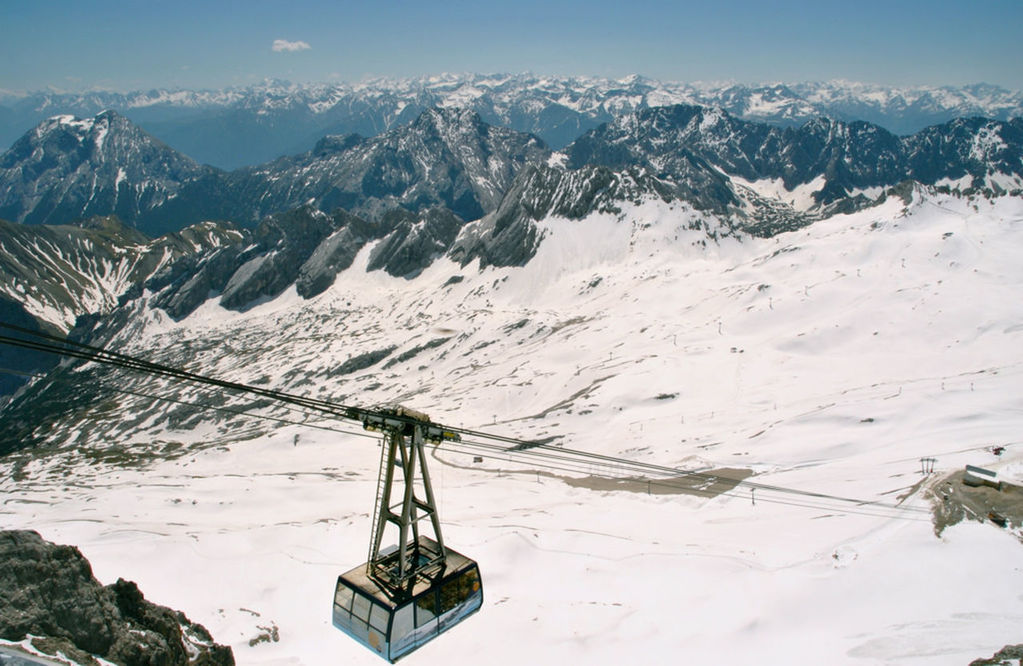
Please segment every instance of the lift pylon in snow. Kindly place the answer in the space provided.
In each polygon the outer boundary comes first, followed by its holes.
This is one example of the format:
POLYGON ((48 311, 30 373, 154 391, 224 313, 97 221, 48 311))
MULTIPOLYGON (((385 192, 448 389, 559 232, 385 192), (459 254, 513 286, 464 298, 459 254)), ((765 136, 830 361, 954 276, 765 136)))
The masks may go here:
POLYGON ((431 422, 426 415, 403 407, 373 412, 358 410, 352 416, 361 420, 367 430, 382 432, 384 436, 368 561, 338 577, 333 607, 333 623, 341 630, 392 662, 432 639, 479 609, 482 604, 482 583, 476 562, 445 546, 425 456, 425 442, 459 441, 459 435, 431 422), (419 523, 427 519, 434 536, 427 536, 419 523), (398 541, 385 548, 383 544, 388 533, 398 541))

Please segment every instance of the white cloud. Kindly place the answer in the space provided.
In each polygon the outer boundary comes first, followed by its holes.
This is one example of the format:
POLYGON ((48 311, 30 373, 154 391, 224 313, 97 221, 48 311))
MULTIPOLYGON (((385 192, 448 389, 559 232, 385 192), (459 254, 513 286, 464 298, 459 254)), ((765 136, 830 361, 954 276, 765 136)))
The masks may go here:
POLYGON ((272 50, 276 52, 293 52, 311 49, 311 47, 306 41, 290 41, 282 39, 277 39, 273 41, 272 50))

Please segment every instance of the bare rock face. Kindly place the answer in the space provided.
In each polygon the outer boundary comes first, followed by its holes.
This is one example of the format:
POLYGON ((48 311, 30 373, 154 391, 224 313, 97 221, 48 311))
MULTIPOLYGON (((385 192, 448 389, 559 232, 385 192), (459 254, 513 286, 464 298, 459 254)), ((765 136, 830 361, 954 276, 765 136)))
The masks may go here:
POLYGON ((60 651, 81 663, 95 663, 95 657, 126 666, 226 666, 235 664, 231 648, 214 643, 206 628, 192 622, 182 613, 147 601, 134 583, 120 579, 112 585, 103 586, 93 577, 90 564, 75 547, 51 544, 34 531, 2 531, 0 535, 0 638, 19 642, 32 635, 35 648, 50 654, 60 651))
POLYGON ((1023 662, 1023 644, 1018 645, 1008 645, 994 654, 991 658, 985 658, 974 660, 969 666, 1011 666, 1015 663, 1023 662))

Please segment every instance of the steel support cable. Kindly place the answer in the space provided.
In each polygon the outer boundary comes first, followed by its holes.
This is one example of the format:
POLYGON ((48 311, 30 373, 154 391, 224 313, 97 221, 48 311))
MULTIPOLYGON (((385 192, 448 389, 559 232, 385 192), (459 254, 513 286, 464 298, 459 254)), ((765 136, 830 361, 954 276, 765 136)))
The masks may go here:
MULTIPOLYGON (((342 405, 326 401, 204 376, 199 374, 143 360, 135 357, 38 331, 0 322, 0 327, 48 341, 44 343, 0 335, 0 342, 22 347, 104 363, 157 375, 171 377, 255 394, 323 412, 337 417, 361 420, 363 415, 382 416, 412 424, 416 423, 415 419, 354 406, 342 405)), ((463 435, 482 437, 511 444, 523 448, 543 446, 539 443, 440 424, 434 424, 443 429, 463 435)))
POLYGON ((209 377, 132 357, 127 355, 82 343, 62 339, 51 335, 0 323, 0 327, 9 328, 41 338, 49 342, 39 341, 0 335, 0 342, 37 351, 42 351, 144 372, 154 375, 179 379, 253 394, 329 413, 335 416, 346 417, 346 410, 355 409, 305 397, 209 377))
MULTIPOLYGON (((107 364, 166 377, 250 393, 321 412, 334 417, 360 420, 365 415, 395 417, 378 411, 336 404, 325 401, 213 378, 147 361, 101 348, 0 322, 0 327, 47 340, 43 342, 0 335, 1 343, 107 364)), ((438 425, 443 430, 516 445, 502 450, 504 454, 535 458, 541 451, 548 455, 568 456, 594 462, 629 468, 642 473, 652 473, 674 477, 692 477, 712 482, 735 482, 735 480, 699 471, 686 470, 545 444, 461 428, 438 425)), ((844 497, 811 491, 805 491, 742 480, 739 485, 764 491, 782 493, 829 501, 836 501, 859 506, 872 506, 880 509, 924 512, 921 509, 844 497)))
MULTIPOLYGON (((537 466, 556 469, 616 480, 647 481, 651 483, 699 492, 704 492, 709 495, 726 494, 737 497, 733 492, 706 491, 698 486, 680 485, 690 476, 680 469, 678 474, 659 480, 645 479, 613 473, 609 471, 604 472, 580 466, 592 464, 584 460, 577 460, 568 456, 554 456, 539 452, 532 453, 530 462, 509 459, 508 450, 492 445, 464 440, 460 442, 444 442, 443 449, 455 452, 466 448, 484 452, 485 457, 520 465, 533 464, 537 466)), ((871 508, 881 511, 905 512, 906 508, 898 505, 862 503, 855 505, 859 507, 871 508)), ((704 475, 703 480, 712 483, 724 483, 742 485, 738 480, 716 475, 704 475)), ((835 510, 836 504, 826 505, 822 503, 812 504, 804 502, 797 505, 824 509, 835 510)), ((623 471, 629 470, 639 472, 644 470, 631 467, 625 460, 619 468, 623 471)), ((525 457, 522 452, 515 452, 516 458, 525 457)), ((823 497, 814 499, 827 500, 831 498, 823 497)), ((769 497, 763 501, 771 501, 769 497)))
MULTIPOLYGON (((509 451, 500 445, 469 441, 460 446, 450 442, 438 445, 436 449, 460 455, 466 455, 468 450, 478 453, 480 457, 510 462, 519 465, 530 465, 530 472, 537 468, 558 472, 583 473, 601 478, 645 483, 649 486, 673 488, 692 494, 708 497, 721 496, 744 498, 733 491, 716 492, 699 487, 683 486, 671 482, 678 479, 655 480, 621 476, 608 473, 600 474, 591 469, 581 469, 580 465, 592 465, 592 462, 561 456, 554 456, 540 452, 531 455, 529 461, 509 460, 509 451)), ((192 403, 174 398, 118 388, 105 384, 104 388, 113 392, 179 404, 200 411, 212 411, 287 424, 315 428, 336 433, 378 440, 378 435, 303 422, 297 422, 244 410, 192 403)), ((766 498, 760 498, 765 502, 835 512, 835 507, 766 498)), ((838 509, 839 513, 863 515, 877 517, 907 517, 838 509)), ((515 452, 515 458, 524 458, 521 452, 515 452)), ((31 376, 40 377, 44 375, 32 374, 31 376)))
MULTIPOLYGON (((656 474, 664 477, 697 479, 712 483, 724 482, 731 483, 760 491, 796 495, 813 499, 837 502, 858 506, 871 506, 886 510, 894 510, 906 512, 929 513, 927 509, 871 500, 863 500, 818 492, 801 490, 743 480, 738 481, 719 475, 702 471, 689 470, 631 460, 548 445, 542 445, 523 449, 504 449, 505 453, 528 457, 539 456, 540 452, 551 453, 555 459, 581 459, 593 463, 612 465, 619 468, 625 468, 640 474, 656 474)), ((452 443, 456 446, 466 444, 467 440, 452 443)))
MULTIPOLYGON (((504 437, 498 438, 482 433, 473 433, 474 435, 501 441, 517 441, 519 446, 508 450, 509 453, 526 453, 535 449, 557 452, 618 466, 628 464, 634 469, 641 470, 647 473, 654 473, 673 476, 690 476, 713 481, 722 477, 699 470, 687 470, 639 461, 632 461, 618 457, 538 443, 525 442, 504 437)), ((755 482, 741 481, 742 485, 760 490, 790 493, 812 497, 842 501, 857 504, 873 503, 884 504, 812 491, 799 490, 755 482)))
MULTIPOLYGON (((105 349, 0 322, 0 327, 10 329, 42 340, 32 340, 0 335, 0 343, 96 362, 168 378, 213 386, 257 395, 318 412, 337 418, 360 420, 366 416, 376 416, 416 424, 416 419, 365 408, 337 404, 326 401, 209 377, 148 361, 105 349)), ((447 431, 453 429, 437 424, 447 431)))
MULTIPOLYGON (((633 470, 664 475, 672 477, 689 477, 702 479, 710 482, 728 481, 728 478, 701 470, 688 470, 638 461, 632 461, 616 457, 546 445, 540 445, 532 448, 558 452, 564 452, 574 456, 579 456, 618 466, 628 466, 633 470)), ((905 507, 883 502, 862 500, 825 493, 788 488, 774 485, 742 480, 738 484, 751 488, 768 492, 775 492, 800 495, 806 497, 838 501, 859 505, 869 504, 889 508, 897 508, 901 510, 917 510, 910 507, 905 507)))
MULTIPOLYGON (((487 452, 490 458, 504 460, 517 464, 530 464, 550 468, 554 466, 563 471, 569 471, 608 479, 646 481, 656 484, 699 492, 701 488, 683 484, 693 476, 682 470, 669 477, 656 480, 618 474, 579 467, 590 463, 561 456, 550 456, 538 452, 531 455, 531 462, 507 460, 508 451, 491 445, 464 441, 445 443, 445 447, 449 450, 460 448, 473 448, 487 452)), ((817 493, 807 496, 800 491, 786 492, 791 489, 780 488, 776 493, 807 497, 807 501, 783 500, 767 495, 758 495, 756 500, 848 513, 859 513, 865 515, 889 516, 893 513, 903 514, 930 515, 929 509, 880 502, 858 501, 849 502, 848 498, 838 498, 817 493)), ((750 487, 748 482, 718 475, 701 474, 697 478, 710 484, 721 483, 750 487)), ((720 491, 705 491, 709 495, 725 495, 733 497, 744 497, 733 490, 720 491)), ((643 474, 643 467, 633 467, 623 460, 620 469, 643 474)), ((520 457, 522 452, 516 452, 520 457)))
MULTIPOLYGON (((360 420, 363 415, 385 416, 390 419, 414 422, 412 419, 371 410, 334 404, 324 401, 212 378, 164 366, 100 348, 65 340, 50 335, 32 331, 0 322, 0 327, 9 328, 41 338, 45 341, 23 339, 0 335, 0 342, 15 346, 138 371, 180 382, 188 382, 254 394, 283 402, 289 408, 299 407, 337 418, 360 420)), ((304 415, 312 416, 309 412, 298 411, 304 415)))
MULTIPOLYGON (((365 408, 338 404, 297 395, 214 378, 148 361, 117 352, 14 325, 0 321, 0 327, 40 339, 46 342, 0 335, 0 343, 107 364, 166 377, 170 377, 254 394, 322 412, 335 417, 360 420, 365 416, 376 416, 415 424, 416 419, 365 408)), ((536 443, 459 428, 434 424, 447 431, 484 437, 525 447, 538 445, 536 443)))
MULTIPOLYGON (((724 478, 717 475, 698 470, 688 470, 639 461, 631 461, 617 457, 546 445, 539 445, 531 449, 562 452, 575 456, 579 456, 614 465, 629 465, 632 469, 669 476, 683 476, 699 478, 712 482, 724 478)), ((755 482, 741 481, 742 485, 760 490, 787 493, 822 499, 834 500, 857 504, 885 504, 812 491, 799 490, 755 482)))
MULTIPOLYGON (((795 499, 757 496, 756 501, 761 502, 824 511, 834 514, 851 515, 929 522, 930 518, 916 515, 907 515, 897 506, 861 506, 851 507, 844 505, 839 506, 810 501, 801 502, 795 499)), ((655 487, 675 489, 682 494, 690 494, 711 498, 719 496, 742 499, 752 498, 733 489, 718 491, 676 483, 681 479, 663 479, 659 480, 620 476, 610 474, 590 473, 589 476, 616 481, 630 481, 655 487)), ((445 442, 437 446, 439 450, 455 453, 464 453, 465 448, 476 448, 480 457, 501 461, 507 461, 504 450, 488 445, 474 444, 468 447, 460 446, 452 442, 445 442)), ((565 472, 580 472, 579 468, 566 466, 556 462, 534 461, 528 462, 513 462, 513 464, 529 465, 533 468, 565 472)), ((734 479, 728 481, 735 483, 734 479)))
MULTIPOLYGON (((200 411, 213 411, 251 418, 265 420, 288 425, 294 425, 354 436, 377 440, 380 435, 362 431, 357 431, 323 425, 307 421, 296 421, 246 410, 220 406, 200 404, 166 396, 162 396, 113 386, 108 383, 103 383, 103 388, 111 392, 177 404, 200 411)), ((12 374, 40 379, 46 376, 36 373, 18 371, 0 367, 0 374, 12 374)))
MULTIPOLYGON (((211 405, 210 409, 281 422, 288 425, 298 425, 312 428, 376 438, 378 435, 371 435, 360 432, 339 429, 317 424, 310 421, 294 421, 280 417, 259 414, 249 411, 227 407, 215 407, 211 405)), ((202 408, 207 406, 178 399, 133 391, 115 387, 108 383, 104 385, 106 389, 111 391, 176 403, 195 408, 202 408)), ((289 403, 283 403, 281 408, 302 417, 321 420, 325 417, 321 410, 311 411, 289 403)), ((197 398, 209 398, 216 394, 204 392, 196 387, 191 388, 197 388, 197 398)), ((40 378, 42 375, 33 375, 40 378)))
MULTIPOLYGON (((480 442, 465 441, 461 442, 448 442, 436 447, 440 450, 465 456, 467 450, 479 453, 481 457, 508 462, 518 465, 529 465, 532 472, 537 468, 559 472, 576 473, 616 481, 631 481, 657 487, 671 488, 690 494, 708 497, 723 496, 745 499, 733 490, 715 491, 700 487, 680 484, 684 477, 675 476, 659 480, 614 474, 609 471, 602 473, 593 469, 594 462, 584 457, 563 456, 533 449, 521 449, 512 451, 502 446, 480 442)), ((105 384, 104 388, 113 392, 179 404, 200 411, 209 410, 292 425, 309 427, 349 435, 377 439, 376 435, 309 423, 293 421, 245 410, 198 404, 164 396, 118 388, 105 384)), ((883 513, 884 507, 877 507, 877 511, 871 512, 831 506, 816 503, 789 501, 762 496, 760 501, 771 503, 840 513, 889 518, 896 517, 914 520, 924 519, 883 513)), ((723 481, 733 483, 737 481, 720 477, 713 477, 710 482, 723 481)), ((619 469, 628 469, 630 461, 623 459, 619 469)), ((632 469, 642 474, 642 469, 632 469)))
POLYGON ((104 388, 113 392, 178 404, 200 411, 205 410, 216 411, 241 416, 260 419, 288 425, 294 425, 338 433, 374 439, 379 439, 379 435, 370 433, 343 429, 304 421, 295 421, 287 419, 240 409, 210 405, 204 405, 174 398, 114 387, 108 384, 104 384, 104 388))

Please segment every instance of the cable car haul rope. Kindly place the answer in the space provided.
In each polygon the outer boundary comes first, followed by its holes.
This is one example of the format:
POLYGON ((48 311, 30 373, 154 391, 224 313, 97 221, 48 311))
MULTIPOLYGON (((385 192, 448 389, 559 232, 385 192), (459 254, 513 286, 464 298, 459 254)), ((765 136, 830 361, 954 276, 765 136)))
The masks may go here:
MULTIPOLYGON (((210 377, 95 346, 1 322, 0 344, 94 362, 167 379, 172 383, 204 386, 268 398, 309 417, 313 413, 331 419, 360 422, 364 428, 384 436, 368 561, 337 577, 332 617, 334 625, 391 662, 408 653, 477 611, 482 605, 482 580, 476 562, 445 545, 425 459, 427 442, 438 450, 511 461, 536 468, 619 480, 643 480, 648 484, 712 495, 736 495, 736 486, 747 487, 757 500, 841 513, 929 520, 929 509, 888 502, 872 501, 729 478, 704 470, 687 470, 434 423, 424 414, 402 407, 373 409, 341 404, 210 377), (726 484, 726 490, 707 490, 715 484, 726 484), (383 547, 389 533, 396 545, 383 547)), ((206 409, 353 434, 337 428, 227 408, 202 405, 150 393, 107 387, 114 391, 206 409)))
MULTIPOLYGON (((734 481, 703 470, 692 470, 632 460, 458 427, 436 424, 437 428, 458 436, 458 440, 447 439, 438 447, 451 451, 472 451, 485 458, 512 459, 557 471, 598 474, 601 468, 619 470, 630 478, 640 475, 651 477, 654 482, 666 484, 681 478, 699 479, 707 482, 734 481)), ((0 334, 0 343, 106 364, 200 385, 207 385, 261 396, 336 419, 363 421, 366 416, 385 417, 412 424, 416 419, 390 414, 384 411, 344 405, 244 384, 222 380, 147 361, 120 353, 0 322, 0 328, 27 335, 30 339, 0 334)), ((784 503, 830 510, 870 509, 893 512, 929 514, 929 510, 910 507, 896 503, 860 499, 742 480, 737 484, 766 495, 771 493, 789 496, 784 503)), ((197 409, 216 410, 310 427, 334 430, 314 423, 295 422, 242 410, 191 404, 197 409)), ((172 398, 143 393, 150 398, 188 404, 172 398)), ((757 495, 757 499, 770 502, 772 497, 757 495)), ((608 478, 624 478, 616 473, 608 478)), ((137 392, 111 389, 137 395, 137 392)))

